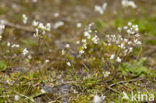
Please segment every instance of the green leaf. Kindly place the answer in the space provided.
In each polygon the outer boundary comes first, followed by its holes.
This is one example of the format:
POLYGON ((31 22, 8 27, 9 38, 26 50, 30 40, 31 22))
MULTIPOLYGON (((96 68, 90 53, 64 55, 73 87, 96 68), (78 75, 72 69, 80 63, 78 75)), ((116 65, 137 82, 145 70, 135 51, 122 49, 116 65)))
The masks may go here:
POLYGON ((4 61, 0 61, 0 71, 2 71, 2 72, 6 70, 7 68, 7 63, 4 61))

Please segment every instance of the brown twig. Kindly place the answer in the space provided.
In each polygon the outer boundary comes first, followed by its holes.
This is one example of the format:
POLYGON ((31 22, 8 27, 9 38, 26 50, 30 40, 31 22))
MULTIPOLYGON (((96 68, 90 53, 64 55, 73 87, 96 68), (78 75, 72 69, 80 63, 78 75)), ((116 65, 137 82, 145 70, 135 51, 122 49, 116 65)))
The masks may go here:
POLYGON ((35 101, 34 99, 27 96, 19 93, 17 92, 16 91, 17 94, 28 99, 32 102, 36 102, 35 101))
POLYGON ((140 80, 143 80, 143 78, 138 78, 140 79, 137 78, 135 79, 134 79, 126 81, 122 81, 114 83, 108 86, 106 86, 106 88, 116 93, 120 94, 120 92, 112 88, 114 86, 120 84, 126 83, 129 82, 127 83, 132 82, 140 80))
POLYGON ((17 24, 12 23, 5 20, 2 20, 1 23, 2 23, 6 26, 11 27, 22 30, 29 32, 35 32, 35 29, 31 28, 33 27, 28 27, 17 24))
POLYGON ((145 79, 143 78, 138 78, 134 79, 126 81, 121 81, 114 83, 108 86, 111 87, 112 87, 116 85, 126 83, 133 82, 145 79))

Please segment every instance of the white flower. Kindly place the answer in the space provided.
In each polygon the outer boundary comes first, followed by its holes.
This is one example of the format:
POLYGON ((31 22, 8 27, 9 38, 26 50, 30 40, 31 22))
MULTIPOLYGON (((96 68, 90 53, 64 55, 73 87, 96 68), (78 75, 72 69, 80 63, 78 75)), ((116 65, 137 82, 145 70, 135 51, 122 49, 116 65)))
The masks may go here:
POLYGON ((1 41, 2 37, 0 34, 0 39, 1 41))
POLYGON ((132 26, 132 22, 128 22, 128 26, 132 26))
POLYGON ((84 36, 88 38, 89 40, 91 37, 91 36, 88 32, 84 32, 84 36))
POLYGON ((102 98, 98 95, 97 94, 94 96, 93 103, 102 103, 102 98))
POLYGON ((15 48, 13 47, 19 48, 19 44, 14 44, 10 47, 15 48))
POLYGON ((63 48, 61 52, 63 56, 65 53, 64 49, 63 48))
POLYGON ((99 14, 103 14, 104 13, 102 7, 97 5, 96 4, 94 9, 95 11, 101 13, 99 14))
POLYGON ((35 3, 39 0, 31 0, 35 3))
POLYGON ((114 59, 115 55, 116 54, 112 54, 110 58, 110 59, 114 59))
POLYGON ((83 54, 84 52, 84 50, 80 50, 80 52, 78 53, 83 54))
POLYGON ((98 44, 99 39, 97 35, 95 35, 92 39, 92 40, 94 44, 98 44))
POLYGON ((68 48, 70 47, 70 44, 66 44, 65 47, 68 48))
POLYGON ((107 71, 103 73, 104 75, 104 77, 108 77, 110 74, 111 73, 107 71))
POLYGON ((107 3, 105 3, 101 6, 95 5, 94 9, 95 11, 100 13, 102 15, 106 9, 107 5, 107 3))
POLYGON ((71 63, 69 62, 65 63, 69 66, 71 66, 71 63))
POLYGON ((0 24, 0 30, 1 30, 5 29, 5 25, 4 24, 0 24))
POLYGON ((11 43, 9 42, 8 41, 7 46, 10 47, 11 43))
POLYGON ((82 48, 85 49, 87 49, 87 43, 83 44, 82 48))
POLYGON ((121 62, 121 58, 119 57, 117 57, 116 61, 120 63, 121 62))
POLYGON ((123 7, 128 7, 137 8, 136 3, 135 5, 134 1, 122 0, 121 3, 123 7))
POLYGON ((80 44, 80 41, 76 41, 76 44, 80 44))
POLYGON ((79 28, 83 25, 81 23, 77 23, 77 28, 79 28))
POLYGON ((138 41, 137 44, 140 45, 143 43, 140 41, 138 41))
POLYGON ((45 60, 45 63, 49 63, 50 62, 47 58, 47 60, 45 60))
POLYGON ((22 53, 24 56, 30 52, 26 49, 28 48, 26 48, 22 51, 24 52, 22 53))
POLYGON ((132 52, 133 51, 133 47, 129 47, 129 52, 132 52))
POLYGON ((120 48, 124 48, 124 44, 122 43, 121 42, 120 48))
POLYGON ((47 92, 43 89, 41 89, 41 93, 45 93, 47 92))
POLYGON ((120 31, 123 29, 120 27, 117 28, 119 32, 120 31))
POLYGON ((36 27, 37 25, 38 27, 39 22, 37 21, 33 21, 32 25, 36 27))
POLYGON ((56 29, 64 25, 64 22, 60 21, 58 23, 57 21, 54 25, 54 29, 56 29))
POLYGON ((49 31, 51 30, 51 25, 52 24, 48 23, 46 25, 46 30, 49 31))
POLYGON ((82 42, 85 43, 86 43, 86 39, 82 39, 82 42))
POLYGON ((46 27, 42 24, 44 23, 39 23, 38 28, 43 29, 41 30, 46 30, 46 27))
POLYGON ((17 102, 20 98, 19 95, 15 95, 14 98, 17 102))
MULTIPOLYGON (((5 29, 5 25, 4 24, 0 24, 0 34, 2 34, 4 29, 5 29)), ((1 20, 1 22, 2 22, 2 21, 1 20)))
POLYGON ((39 35, 39 29, 37 28, 34 30, 37 32, 34 33, 34 37, 38 37, 39 35))
POLYGON ((129 40, 125 38, 124 41, 125 42, 127 43, 128 41, 129 40))
POLYGON ((102 6, 103 11, 105 11, 107 6, 107 3, 104 3, 102 6))
POLYGON ((59 15, 60 14, 56 12, 55 14, 54 12, 54 17, 58 17, 59 15))
POLYGON ((123 29, 125 29, 125 30, 129 28, 126 26, 124 26, 123 29))
POLYGON ((28 55, 28 59, 32 59, 32 56, 30 55, 28 55))
POLYGON ((24 14, 22 15, 23 21, 23 23, 26 24, 28 20, 27 16, 24 14))

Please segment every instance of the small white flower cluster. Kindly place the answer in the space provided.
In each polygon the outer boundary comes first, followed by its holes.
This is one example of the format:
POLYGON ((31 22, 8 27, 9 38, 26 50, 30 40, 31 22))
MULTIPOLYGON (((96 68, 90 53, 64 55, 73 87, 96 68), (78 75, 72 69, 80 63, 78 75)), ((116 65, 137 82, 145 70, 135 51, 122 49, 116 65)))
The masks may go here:
POLYGON ((107 3, 105 3, 101 6, 97 5, 95 5, 94 9, 95 11, 100 13, 101 15, 104 14, 104 10, 105 11, 107 7, 107 3))
POLYGON ((24 48, 22 53, 24 56, 28 54, 30 52, 26 49, 28 48, 24 48))
POLYGON ((27 56, 28 59, 31 59, 32 57, 29 52, 27 48, 24 48, 22 52, 22 53, 23 56, 27 56))
POLYGON ((55 23, 53 27, 55 29, 57 29, 65 24, 64 23, 63 21, 59 21, 55 23))
MULTIPOLYGON (((107 46, 114 45, 120 49, 121 49, 121 53, 120 51, 119 55, 124 56, 125 56, 132 52, 134 47, 138 45, 140 45, 143 43, 140 40, 140 34, 138 33, 139 29, 138 30, 138 25, 134 25, 130 22, 129 21, 128 25, 123 27, 123 30, 126 31, 124 35, 124 38, 121 34, 115 35, 106 35, 106 43, 105 43, 107 46)), ((122 61, 121 58, 114 54, 113 53, 110 57, 111 60, 116 58, 117 63, 118 62, 121 62, 122 61)))
POLYGON ((121 3, 123 7, 128 7, 137 8, 137 7, 134 1, 125 0, 121 0, 121 3))
MULTIPOLYGON (((94 24, 95 23, 90 23, 85 29, 85 30, 83 34, 83 35, 85 38, 81 40, 81 44, 82 44, 79 52, 80 54, 80 55, 84 53, 85 53, 85 49, 87 49, 87 45, 88 43, 86 42, 91 41, 92 41, 93 44, 98 44, 99 39, 100 40, 98 36, 94 34, 96 34, 97 31, 93 31, 91 28, 94 24), (94 35, 92 35, 93 33, 94 35)), ((80 41, 77 41, 77 44, 80 44, 80 41)))
POLYGON ((48 23, 45 25, 42 23, 37 21, 33 21, 32 25, 35 27, 36 32, 34 33, 34 37, 43 37, 41 36, 45 35, 46 32, 51 30, 51 25, 52 24, 48 23))
MULTIPOLYGON (((12 44, 12 46, 10 47, 15 48, 19 48, 21 46, 18 44, 12 44)), ((9 41, 7 45, 10 46, 10 45, 9 41)))
POLYGON ((26 24, 27 24, 28 18, 24 13, 22 16, 23 23, 26 24))
POLYGON ((95 35, 92 39, 92 40, 94 44, 98 44, 99 39, 97 35, 95 35))

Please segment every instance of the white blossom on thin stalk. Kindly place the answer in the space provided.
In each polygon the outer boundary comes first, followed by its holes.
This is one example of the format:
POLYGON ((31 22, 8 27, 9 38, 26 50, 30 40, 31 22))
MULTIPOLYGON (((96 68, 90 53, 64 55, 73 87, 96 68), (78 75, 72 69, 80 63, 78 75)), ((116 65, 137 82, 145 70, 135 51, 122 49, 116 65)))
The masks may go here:
POLYGON ((28 48, 24 48, 22 53, 24 56, 30 52, 26 49, 28 48))
POLYGON ((79 28, 83 25, 81 23, 77 23, 77 28, 79 28))
POLYGON ((66 44, 65 47, 68 48, 70 47, 70 44, 66 44))
POLYGON ((89 38, 90 40, 91 36, 86 30, 84 33, 85 38, 86 36, 88 40, 89 38))
POLYGON ((7 46, 10 47, 11 43, 9 42, 8 41, 7 46))
POLYGON ((22 15, 23 21, 23 23, 26 24, 28 20, 28 17, 24 14, 22 15))
POLYGON ((46 32, 51 30, 51 25, 52 24, 48 23, 45 25, 42 23, 37 21, 33 21, 32 24, 35 28, 34 38, 35 37, 40 37, 44 35, 45 35, 46 32))
POLYGON ((117 57, 116 61, 120 63, 122 61, 120 57, 117 57))
POLYGON ((115 55, 116 54, 112 54, 110 58, 110 59, 114 59, 115 55))
POLYGON ((46 61, 45 59, 45 63, 49 63, 51 61, 47 59, 46 61))
POLYGON ((10 47, 15 48, 15 47, 18 48, 21 46, 18 44, 14 44, 10 47))
POLYGON ((69 66, 71 66, 71 63, 69 62, 65 63, 69 66))
POLYGON ((32 24, 34 27, 38 26, 39 22, 37 21, 33 21, 32 24))
POLYGON ((94 44, 98 44, 99 39, 97 35, 95 35, 92 39, 92 40, 94 44))
POLYGON ((5 25, 2 23, 5 21, 0 21, 0 35, 2 39, 1 33, 2 34, 5 28, 5 25))
POLYGON ((65 54, 65 50, 63 48, 61 52, 62 54, 63 56, 65 54))
POLYGON ((80 50, 79 53, 82 54, 86 51, 83 50, 80 50))

